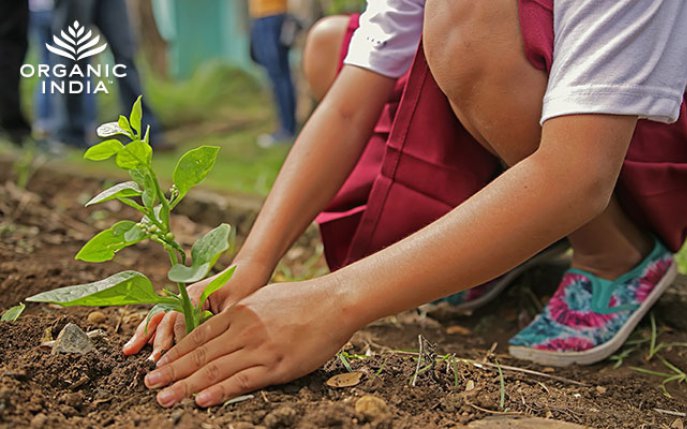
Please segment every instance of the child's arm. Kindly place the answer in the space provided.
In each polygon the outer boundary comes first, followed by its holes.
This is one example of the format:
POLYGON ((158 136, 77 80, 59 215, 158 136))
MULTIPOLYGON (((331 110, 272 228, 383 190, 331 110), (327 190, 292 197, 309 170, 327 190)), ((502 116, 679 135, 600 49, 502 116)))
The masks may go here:
POLYGON ((557 116, 544 124, 540 149, 507 171, 477 194, 439 220, 400 242, 328 276, 300 283, 269 285, 222 312, 191 333, 158 362, 160 369, 146 376, 146 384, 150 389, 173 384, 158 394, 158 402, 168 407, 194 392, 200 392, 195 399, 200 406, 209 406, 268 385, 283 383, 304 375, 321 366, 360 328, 371 321, 487 281, 525 261, 530 256, 591 220, 608 205, 636 123, 636 117, 604 115, 557 116))
POLYGON ((281 170, 277 179, 236 261, 239 266, 244 262, 261 265, 266 275, 270 274, 284 253, 331 200, 349 175, 363 150, 395 84, 395 80, 358 67, 345 66, 336 81, 304 128, 281 170))
POLYGON ((540 148, 532 155, 508 170, 477 194, 433 224, 393 246, 333 274, 336 283, 343 284, 350 299, 352 312, 365 323, 488 281, 512 269, 550 244, 576 230, 602 212, 607 206, 615 185, 638 118, 630 116, 596 115, 574 115, 554 118, 544 123, 540 148))
MULTIPOLYGON (((238 270, 227 285, 210 297, 209 304, 213 311, 217 312, 235 303, 267 283, 276 265, 284 253, 333 197, 350 173, 365 146, 384 105, 390 95, 396 80, 353 66, 346 66, 299 136, 297 143, 291 151, 247 239, 234 261, 238 270)), ((147 343, 150 338, 155 335, 151 359, 155 360, 174 343, 175 331, 178 339, 184 335, 183 317, 176 313, 160 313, 148 321, 143 321, 123 350, 126 355, 138 353, 147 343)), ((188 287, 191 298, 198 297, 210 280, 206 280, 188 287)))

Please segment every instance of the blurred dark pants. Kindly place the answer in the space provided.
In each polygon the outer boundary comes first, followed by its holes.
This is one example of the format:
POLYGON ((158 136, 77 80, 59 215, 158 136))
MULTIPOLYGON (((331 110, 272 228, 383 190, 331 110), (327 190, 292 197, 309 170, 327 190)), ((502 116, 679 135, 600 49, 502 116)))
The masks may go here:
POLYGON ((282 26, 286 15, 282 14, 254 19, 252 23, 251 34, 251 47, 253 56, 256 62, 265 68, 271 81, 280 121, 280 129, 278 133, 285 134, 292 138, 296 131, 296 102, 294 85, 292 80, 288 56, 289 48, 283 45, 281 41, 282 26))
POLYGON ((3 0, 3 4, 0 14, 0 129, 8 132, 13 139, 18 140, 30 134, 30 127, 21 110, 19 89, 20 83, 20 69, 25 57, 28 46, 28 29, 29 13, 27 0, 3 0))
MULTIPOLYGON (((53 55, 49 53, 46 47, 46 43, 52 43, 53 29, 53 11, 47 10, 43 11, 30 13, 30 28, 33 39, 38 55, 39 63, 51 65, 55 63, 53 55)), ((53 100, 59 95, 54 95, 43 93, 40 85, 37 85, 34 95, 34 128, 42 132, 52 135, 55 130, 55 110, 53 104, 53 100)), ((95 95, 91 94, 83 94, 83 129, 92 128, 96 122, 96 117, 97 101, 95 95)), ((46 85, 49 85, 50 80, 47 80, 46 85)))
MULTIPOLYGON (((95 26, 105 38, 113 54, 115 63, 125 65, 127 76, 117 80, 123 115, 128 116, 130 109, 138 96, 143 94, 141 79, 135 64, 136 45, 130 23, 125 0, 56 0, 53 27, 55 34, 77 21, 89 29, 95 26)), ((84 105, 80 95, 65 95, 59 104, 57 132, 60 139, 68 144, 83 145, 86 140, 86 131, 84 127, 84 105)), ((151 125, 151 143, 161 142, 161 127, 145 100, 143 104, 144 125, 151 125)), ((80 63, 84 67, 87 63, 86 59, 80 63)), ((69 65, 69 60, 59 59, 69 65)))

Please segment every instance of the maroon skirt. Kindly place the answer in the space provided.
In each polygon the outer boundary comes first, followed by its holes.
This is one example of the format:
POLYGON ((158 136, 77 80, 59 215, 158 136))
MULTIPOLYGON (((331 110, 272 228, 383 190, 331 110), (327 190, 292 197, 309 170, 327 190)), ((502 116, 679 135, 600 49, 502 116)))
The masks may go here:
MULTIPOLYGON (((414 62, 410 69, 398 82, 356 167, 329 206, 318 218, 328 264, 333 271, 398 241, 438 219, 482 188, 501 172, 501 163, 487 151, 467 132, 456 118, 445 96, 438 87, 429 70, 422 49, 418 49, 414 62)), ((643 120, 639 121, 616 188, 616 194, 628 215, 658 236, 675 252, 687 238, 687 114, 684 100, 678 122, 669 125, 643 120)), ((553 57, 553 13, 552 0, 519 0, 520 25, 527 58, 534 67, 549 72, 553 57)), ((352 16, 342 50, 342 59, 346 55, 352 34, 358 25, 358 16, 352 16)))

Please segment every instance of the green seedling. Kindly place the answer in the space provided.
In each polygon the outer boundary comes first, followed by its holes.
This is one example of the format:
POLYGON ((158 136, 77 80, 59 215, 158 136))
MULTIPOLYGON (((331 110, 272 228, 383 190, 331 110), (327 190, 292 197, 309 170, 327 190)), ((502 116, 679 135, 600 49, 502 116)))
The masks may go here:
POLYGON ((687 373, 670 362, 661 356, 658 356, 659 359, 667 369, 672 372, 664 372, 649 370, 644 368, 632 367, 630 369, 639 373, 647 375, 662 378, 660 388, 665 397, 672 398, 666 387, 669 383, 675 382, 677 384, 687 383, 687 373))
POLYGON ((119 306, 133 304, 155 305, 148 314, 148 321, 154 314, 165 311, 178 311, 184 315, 187 332, 191 332, 212 314, 202 309, 209 296, 225 284, 232 277, 235 267, 225 270, 208 284, 195 305, 189 297, 186 285, 207 278, 221 255, 230 250, 234 239, 232 228, 226 224, 220 225, 195 242, 191 250, 191 262, 188 266, 186 252, 176 240, 170 225, 170 214, 193 187, 201 183, 213 168, 219 149, 218 147, 203 146, 190 150, 179 159, 173 175, 174 184, 168 192, 163 192, 152 165, 152 148, 149 141, 150 127, 143 134, 141 100, 139 96, 128 119, 122 115, 116 124, 107 124, 99 128, 100 137, 123 136, 128 142, 124 144, 117 139, 106 140, 88 149, 84 155, 85 160, 104 161, 113 158, 118 167, 128 172, 132 180, 111 187, 91 199, 85 206, 116 200, 139 211, 143 217, 137 222, 128 220, 120 221, 96 235, 77 253, 75 259, 86 262, 100 263, 112 260, 118 252, 125 248, 147 240, 157 243, 167 252, 171 266, 167 278, 177 284, 177 293, 166 290, 161 294, 156 293, 150 280, 143 274, 133 271, 124 271, 97 282, 61 288, 30 297, 26 301, 58 304, 62 306, 119 306))
POLYGON ((446 354, 439 359, 444 362, 446 366, 446 374, 448 375, 449 371, 453 373, 453 387, 456 388, 459 386, 458 360, 455 354, 446 354))
POLYGON ((369 357, 365 355, 356 354, 352 354, 345 351, 342 351, 336 354, 337 357, 344 367, 348 372, 353 372, 353 369, 351 363, 352 360, 364 360, 369 357))
POLYGON ((17 187, 23 190, 26 190, 31 177, 38 167, 38 152, 36 144, 33 140, 29 139, 24 144, 22 153, 13 166, 17 187))
POLYGON ((10 308, 3 312, 1 318, 0 316, 0 321, 7 322, 12 322, 17 320, 21 315, 25 308, 25 306, 22 302, 18 305, 10 308))

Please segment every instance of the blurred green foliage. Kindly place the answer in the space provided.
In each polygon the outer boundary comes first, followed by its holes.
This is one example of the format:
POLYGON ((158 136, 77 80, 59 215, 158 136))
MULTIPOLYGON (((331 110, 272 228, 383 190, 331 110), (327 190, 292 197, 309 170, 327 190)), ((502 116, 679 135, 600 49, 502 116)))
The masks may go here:
POLYGON ((360 12, 364 10, 366 2, 365 0, 321 0, 322 7, 326 15, 341 14, 357 12, 360 12))
POLYGON ((677 255, 676 257, 678 265, 678 267, 681 273, 687 275, 687 243, 685 243, 685 244, 681 250, 677 255))
MULTIPOLYGON (((214 172, 204 185, 225 192, 234 192, 264 196, 269 190, 290 147, 286 145, 264 150, 255 144, 258 134, 272 132, 275 121, 271 98, 269 93, 254 76, 239 69, 216 62, 204 64, 189 80, 179 81, 159 77, 150 72, 141 60, 142 74, 144 78, 145 98, 163 124, 168 141, 178 146, 178 152, 202 145, 222 146, 214 172)), ((95 165, 82 160, 82 151, 74 150, 68 152, 63 159, 56 161, 70 169, 100 176, 108 174, 118 178, 121 174, 116 168, 102 164, 95 165)), ((116 87, 112 86, 109 95, 101 94, 97 98, 99 122, 105 122, 121 113, 116 87)), ((159 153, 155 157, 155 166, 160 172, 160 180, 169 183, 178 153, 159 153)), ((25 112, 30 116, 36 79, 23 79, 22 89, 25 112)))

